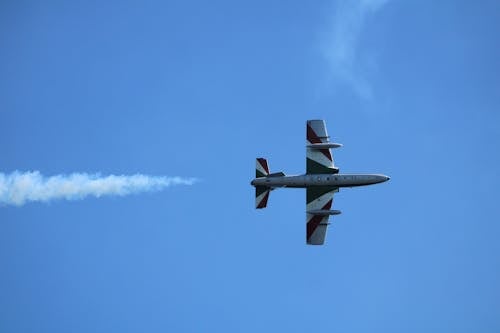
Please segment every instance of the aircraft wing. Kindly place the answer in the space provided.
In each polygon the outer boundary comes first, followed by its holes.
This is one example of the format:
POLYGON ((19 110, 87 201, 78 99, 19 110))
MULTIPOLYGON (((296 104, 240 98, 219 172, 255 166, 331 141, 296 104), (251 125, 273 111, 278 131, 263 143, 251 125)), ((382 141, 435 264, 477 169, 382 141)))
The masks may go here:
POLYGON ((307 123, 306 162, 306 174, 331 174, 338 173, 338 168, 335 167, 333 157, 330 148, 340 147, 340 144, 331 143, 328 136, 325 123, 323 120, 308 120, 307 123))
POLYGON ((330 210, 332 206, 334 193, 338 192, 338 188, 329 186, 317 186, 315 187, 310 187, 306 188, 306 243, 312 245, 320 245, 324 244, 329 217, 331 215, 337 214, 340 212, 330 210))

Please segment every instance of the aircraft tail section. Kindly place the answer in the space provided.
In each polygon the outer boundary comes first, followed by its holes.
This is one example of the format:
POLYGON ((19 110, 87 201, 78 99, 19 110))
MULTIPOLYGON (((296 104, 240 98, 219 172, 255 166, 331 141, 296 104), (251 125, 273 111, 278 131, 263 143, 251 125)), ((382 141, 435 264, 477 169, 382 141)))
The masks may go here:
MULTIPOLYGON (((269 196, 271 188, 264 186, 255 186, 255 207, 258 209, 266 208, 269 196)), ((263 158, 256 158, 256 178, 265 177, 269 176, 270 173, 268 165, 267 160, 263 158)))
POLYGON ((266 159, 262 158, 257 158, 256 161, 256 178, 262 177, 266 177, 270 174, 268 164, 266 159))
POLYGON ((266 208, 271 188, 266 186, 256 186, 255 189, 255 207, 258 209, 266 208))
MULTIPOLYGON (((256 158, 256 178, 265 178, 263 183, 268 179, 272 177, 282 177, 286 175, 282 172, 270 173, 268 164, 266 159, 262 158, 256 158)), ((266 208, 269 197, 269 193, 276 187, 272 187, 263 185, 255 185, 255 205, 257 209, 266 208)), ((258 182, 262 184, 263 182, 258 182)))

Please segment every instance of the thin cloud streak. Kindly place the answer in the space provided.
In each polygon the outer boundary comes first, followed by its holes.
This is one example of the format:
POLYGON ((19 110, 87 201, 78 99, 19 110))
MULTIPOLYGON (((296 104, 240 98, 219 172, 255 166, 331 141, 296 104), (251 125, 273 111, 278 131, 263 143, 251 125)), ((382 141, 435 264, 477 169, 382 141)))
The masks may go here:
POLYGON ((358 53, 358 41, 364 27, 366 19, 382 8, 389 0, 339 0, 336 5, 335 11, 332 20, 332 24, 328 30, 324 39, 323 52, 325 58, 328 64, 330 72, 334 79, 349 86, 354 90, 356 94, 364 99, 372 99, 373 95, 373 90, 371 85, 366 78, 361 60, 358 53))
POLYGON ((116 175, 102 176, 98 174, 76 173, 65 175, 57 175, 49 177, 45 177, 37 171, 27 172, 22 172, 16 171, 10 174, 0 173, 0 205, 10 205, 21 206, 28 202, 47 202, 60 199, 73 200, 82 199, 89 196, 97 197, 106 196, 123 196, 143 192, 158 191, 174 185, 191 185, 196 182, 196 178, 168 177, 163 176, 157 177, 139 174, 131 175, 116 175))

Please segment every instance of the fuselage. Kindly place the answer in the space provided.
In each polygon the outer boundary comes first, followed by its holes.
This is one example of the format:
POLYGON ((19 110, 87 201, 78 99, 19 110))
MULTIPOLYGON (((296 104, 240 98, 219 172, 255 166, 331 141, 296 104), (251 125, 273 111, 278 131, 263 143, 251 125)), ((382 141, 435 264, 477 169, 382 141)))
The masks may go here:
POLYGON ((251 185, 255 186, 278 187, 305 188, 315 186, 348 187, 352 187, 370 185, 384 182, 390 179, 388 176, 377 174, 304 174, 306 175, 282 176, 269 176, 256 178, 252 180, 251 185))

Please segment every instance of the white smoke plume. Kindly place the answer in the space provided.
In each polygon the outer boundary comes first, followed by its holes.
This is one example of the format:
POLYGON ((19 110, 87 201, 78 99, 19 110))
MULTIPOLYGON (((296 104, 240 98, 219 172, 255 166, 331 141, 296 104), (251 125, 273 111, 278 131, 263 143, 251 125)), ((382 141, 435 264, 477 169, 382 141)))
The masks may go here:
MULTIPOLYGON (((365 23, 369 17, 373 15, 388 3, 390 0, 337 0, 331 19, 332 23, 325 35, 323 52, 329 66, 330 72, 334 79, 351 87, 358 96, 366 100, 372 99, 373 95, 372 86, 366 76, 366 65, 359 52, 359 39, 365 27, 365 23)), ((365 59, 368 56, 364 54, 365 59)))
POLYGON ((193 185, 197 180, 193 178, 169 177, 162 176, 156 177, 140 174, 130 175, 116 175, 102 176, 98 174, 76 173, 65 175, 57 175, 49 177, 45 177, 37 171, 27 172, 22 172, 16 171, 10 174, 0 173, 0 205, 12 205, 21 206, 30 201, 47 202, 54 200, 61 199, 71 200, 82 199, 88 196, 98 197, 105 196, 123 196, 135 193, 151 191, 158 191, 173 185, 193 185))

